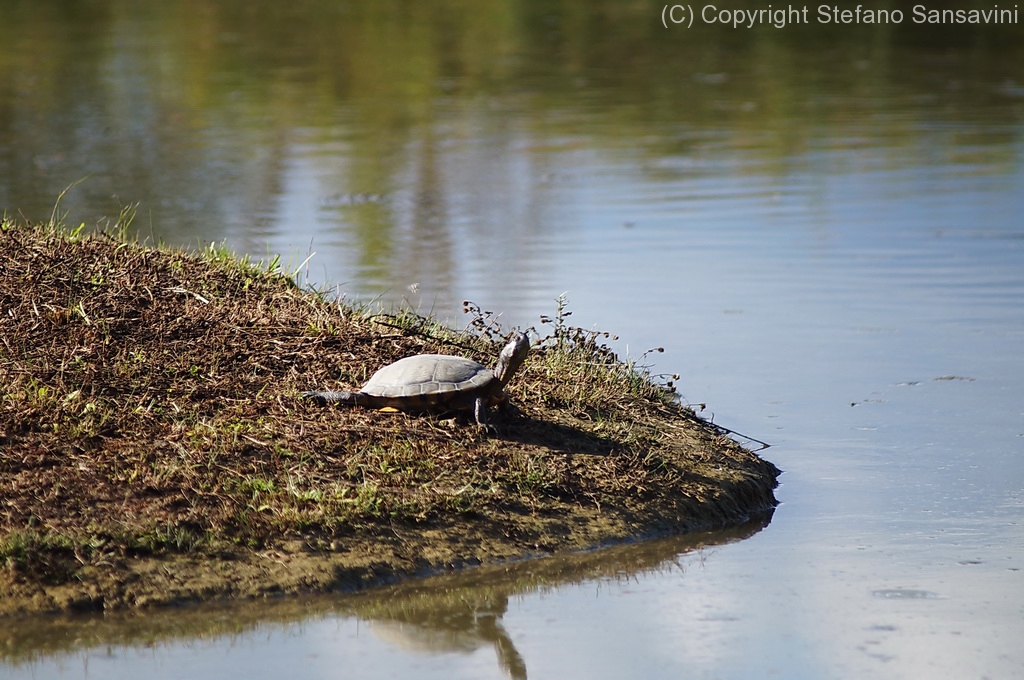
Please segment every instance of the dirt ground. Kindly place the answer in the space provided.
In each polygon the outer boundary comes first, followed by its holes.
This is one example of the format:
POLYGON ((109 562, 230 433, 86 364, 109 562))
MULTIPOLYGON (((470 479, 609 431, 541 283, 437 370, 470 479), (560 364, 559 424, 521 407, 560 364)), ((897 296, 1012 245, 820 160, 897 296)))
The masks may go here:
POLYGON ((0 615, 61 610, 103 610, 363 588, 419 575, 740 523, 772 511, 778 469, 675 400, 671 389, 599 343, 601 334, 566 326, 563 311, 541 322, 530 357, 506 389, 511 405, 496 420, 496 435, 452 420, 311 404, 299 396, 306 389, 357 389, 374 370, 401 357, 428 352, 463 355, 493 366, 504 334, 490 314, 469 303, 469 330, 454 333, 414 314, 372 312, 300 288, 274 268, 236 260, 215 246, 200 254, 153 247, 106 235, 82 237, 7 221, 0 237, 0 615))

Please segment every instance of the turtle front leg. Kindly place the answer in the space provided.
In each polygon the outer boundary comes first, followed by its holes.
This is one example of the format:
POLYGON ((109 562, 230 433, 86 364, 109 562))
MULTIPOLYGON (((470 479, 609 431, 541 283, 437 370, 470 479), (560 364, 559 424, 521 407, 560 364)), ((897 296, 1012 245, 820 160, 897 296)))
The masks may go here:
POLYGON ((479 397, 474 400, 473 409, 474 418, 478 426, 489 434, 496 434, 496 428, 488 422, 487 415, 487 402, 482 398, 479 397))

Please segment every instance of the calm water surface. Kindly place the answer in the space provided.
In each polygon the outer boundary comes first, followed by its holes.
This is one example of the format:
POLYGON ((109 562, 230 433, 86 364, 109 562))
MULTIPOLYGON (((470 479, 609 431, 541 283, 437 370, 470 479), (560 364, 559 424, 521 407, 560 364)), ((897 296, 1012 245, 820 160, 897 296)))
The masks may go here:
POLYGON ((215 241, 259 258, 278 252, 311 284, 336 286, 347 297, 408 305, 460 323, 461 300, 471 298, 510 324, 533 325, 566 290, 576 324, 615 332, 631 357, 661 346, 649 359, 654 373, 679 373, 681 395, 723 425, 773 444, 764 454, 785 470, 771 524, 439 579, 354 597, 88 619, 4 622, 0 678, 178 677, 673 678, 1024 678, 1024 127, 1024 32, 1014 25, 978 30, 939 28, 665 31, 658 6, 641 3, 384 3, 281 8, 278 3, 188 2, 172 8, 99 1, 90 3, 10 3, 0 12, 0 206, 35 219, 49 219, 58 193, 79 179, 57 208, 69 223, 94 224, 137 202, 134 226, 141 234, 188 246, 215 241))

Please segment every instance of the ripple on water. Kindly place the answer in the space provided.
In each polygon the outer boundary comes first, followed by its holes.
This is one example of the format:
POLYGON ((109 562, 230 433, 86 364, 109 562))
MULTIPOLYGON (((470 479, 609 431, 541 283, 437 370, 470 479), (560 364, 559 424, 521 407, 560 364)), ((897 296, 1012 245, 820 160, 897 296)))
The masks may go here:
POLYGON ((907 589, 898 588, 896 589, 881 589, 872 591, 873 596, 884 599, 898 599, 902 600, 913 599, 941 599, 941 596, 936 593, 927 590, 907 589))

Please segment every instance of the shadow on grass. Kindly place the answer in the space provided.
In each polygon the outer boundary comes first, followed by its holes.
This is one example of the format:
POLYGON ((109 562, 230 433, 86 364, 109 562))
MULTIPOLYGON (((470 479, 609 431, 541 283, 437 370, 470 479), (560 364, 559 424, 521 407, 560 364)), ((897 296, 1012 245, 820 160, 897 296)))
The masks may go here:
POLYGON ((554 452, 563 453, 573 453, 606 456, 615 453, 616 449, 622 447, 620 443, 611 438, 585 431, 581 429, 552 421, 529 417, 522 414, 518 414, 500 424, 498 428, 498 439, 547 448, 554 452))

